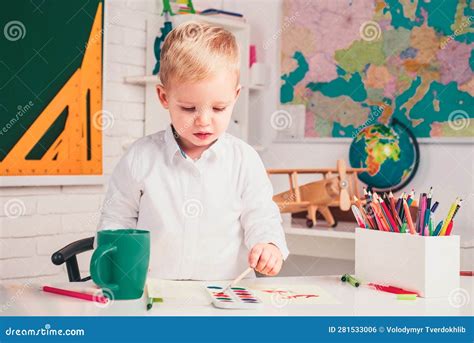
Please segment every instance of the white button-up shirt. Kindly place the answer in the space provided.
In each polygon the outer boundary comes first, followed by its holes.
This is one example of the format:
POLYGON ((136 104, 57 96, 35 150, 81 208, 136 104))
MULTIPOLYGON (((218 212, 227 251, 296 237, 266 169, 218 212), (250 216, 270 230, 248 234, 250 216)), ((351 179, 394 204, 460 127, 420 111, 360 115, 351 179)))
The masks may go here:
MULTIPOLYGON (((238 138, 225 133, 195 161, 185 155, 175 140, 171 126, 165 130, 142 138, 133 144, 117 165, 111 177, 107 194, 104 203, 98 229, 137 228, 150 230, 151 246, 149 276, 165 279, 184 279, 207 280, 234 279, 248 267, 248 253, 256 243, 274 243, 280 250, 285 260, 289 253, 287 248, 279 208, 272 200, 273 189, 261 159, 253 148, 238 138)), ((253 271, 248 277, 256 277, 253 271)))

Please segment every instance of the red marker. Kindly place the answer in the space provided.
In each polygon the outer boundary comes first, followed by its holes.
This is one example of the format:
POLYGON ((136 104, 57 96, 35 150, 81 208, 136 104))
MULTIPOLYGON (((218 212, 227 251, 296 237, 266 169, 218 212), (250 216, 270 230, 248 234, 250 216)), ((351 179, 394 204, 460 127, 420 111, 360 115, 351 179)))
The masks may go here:
POLYGON ((368 284, 368 285, 373 287, 378 290, 390 293, 397 294, 416 294, 418 297, 419 295, 417 292, 404 290, 404 289, 392 286, 385 286, 377 284, 371 283, 368 284))
POLYGON ((453 226, 453 220, 451 220, 447 227, 445 235, 448 236, 449 236, 452 230, 453 226))
POLYGON ((41 289, 45 292, 53 293, 55 294, 67 296, 76 298, 89 301, 103 303, 107 303, 109 299, 105 297, 100 295, 95 295, 68 290, 62 289, 57 288, 48 286, 45 286, 41 289))

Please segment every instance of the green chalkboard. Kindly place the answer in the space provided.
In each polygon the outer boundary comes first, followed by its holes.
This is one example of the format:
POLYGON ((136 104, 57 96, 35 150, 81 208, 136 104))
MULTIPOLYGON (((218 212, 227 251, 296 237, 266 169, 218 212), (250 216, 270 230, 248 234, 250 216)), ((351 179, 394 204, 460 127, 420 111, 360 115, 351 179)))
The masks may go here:
MULTIPOLYGON (((86 47, 97 10, 102 1, 96 0, 46 0, 41 1, 27 0, 3 1, 0 13, 0 25, 2 32, 0 39, 0 161, 4 160, 15 144, 19 140, 74 73, 81 65, 86 47)), ((38 144, 28 153, 27 160, 40 159, 64 128, 68 115, 66 107, 54 124, 38 140, 38 144)))

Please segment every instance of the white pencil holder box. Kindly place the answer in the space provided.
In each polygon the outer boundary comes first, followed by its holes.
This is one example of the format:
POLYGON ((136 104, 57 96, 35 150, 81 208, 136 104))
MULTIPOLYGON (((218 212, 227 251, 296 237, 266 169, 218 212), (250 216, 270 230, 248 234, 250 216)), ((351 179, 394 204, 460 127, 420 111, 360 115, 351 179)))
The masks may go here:
POLYGON ((416 292, 421 296, 426 298, 437 297, 446 297, 455 289, 459 288, 460 276, 460 236, 422 236, 366 229, 356 228, 355 235, 355 276, 363 282, 397 287, 416 292))

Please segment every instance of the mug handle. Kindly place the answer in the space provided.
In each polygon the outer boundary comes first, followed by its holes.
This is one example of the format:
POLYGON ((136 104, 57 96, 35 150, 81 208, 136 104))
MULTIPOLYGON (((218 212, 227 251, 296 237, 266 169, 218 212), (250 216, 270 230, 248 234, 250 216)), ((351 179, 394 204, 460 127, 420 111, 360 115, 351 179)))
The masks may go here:
POLYGON ((106 288, 112 291, 118 291, 119 287, 117 284, 110 284, 103 281, 101 273, 100 262, 105 255, 116 251, 117 247, 110 244, 106 244, 98 247, 94 252, 91 259, 90 270, 92 279, 96 284, 102 288, 106 288))

